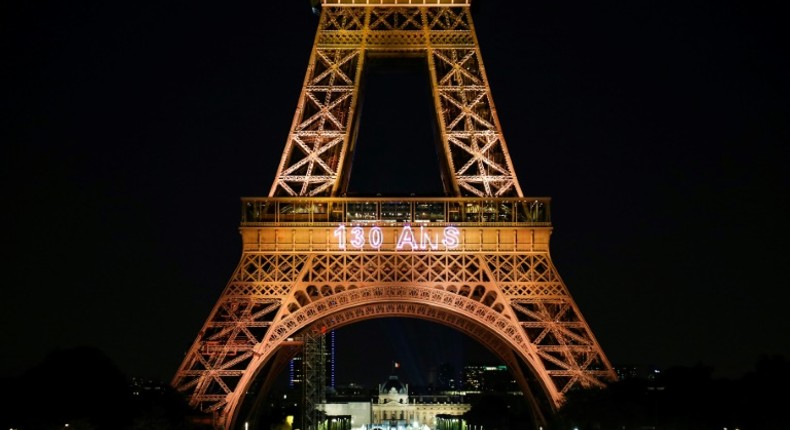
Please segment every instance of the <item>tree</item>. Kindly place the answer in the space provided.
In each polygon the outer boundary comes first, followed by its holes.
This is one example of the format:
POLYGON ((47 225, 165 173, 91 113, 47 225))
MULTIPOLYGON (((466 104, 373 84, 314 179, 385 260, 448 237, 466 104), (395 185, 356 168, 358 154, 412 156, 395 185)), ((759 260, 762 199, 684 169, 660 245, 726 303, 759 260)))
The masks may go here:
POLYGON ((126 378, 108 357, 96 348, 88 347, 79 347, 71 349, 56 350, 47 355, 41 363, 31 368, 14 382, 14 394, 11 400, 15 421, 20 427, 33 428, 40 428, 69 423, 71 428, 78 427, 89 430, 116 430, 125 425, 129 416, 130 396, 126 378))

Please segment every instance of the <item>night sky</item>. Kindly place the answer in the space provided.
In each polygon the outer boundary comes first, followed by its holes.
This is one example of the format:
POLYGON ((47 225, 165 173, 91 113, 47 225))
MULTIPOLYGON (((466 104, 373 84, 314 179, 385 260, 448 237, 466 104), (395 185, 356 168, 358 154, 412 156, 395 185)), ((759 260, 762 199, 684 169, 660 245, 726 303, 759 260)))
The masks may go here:
MULTIPOLYGON (((268 195, 299 96, 317 23, 307 1, 37 2, 14 0, 0 3, 0 140, 2 144, 2 311, 0 315, 0 377, 20 375, 54 349, 87 344, 102 349, 127 375, 171 379, 241 257, 239 197, 268 195)), ((616 2, 475 0, 473 11, 485 66, 504 133, 524 194, 553 198, 552 259, 612 363, 663 366, 703 364, 713 366, 718 376, 737 377, 750 370, 761 354, 790 355, 788 221, 789 59, 779 2, 616 2)), ((439 178, 428 120, 431 107, 421 76, 409 71, 374 74, 364 106, 358 152, 351 183, 352 191, 437 193, 439 178)), ((462 335, 425 322, 386 319, 362 323, 338 330, 338 383, 383 381, 396 359, 411 383, 425 382, 427 368, 440 361, 459 363, 488 358, 462 335)))

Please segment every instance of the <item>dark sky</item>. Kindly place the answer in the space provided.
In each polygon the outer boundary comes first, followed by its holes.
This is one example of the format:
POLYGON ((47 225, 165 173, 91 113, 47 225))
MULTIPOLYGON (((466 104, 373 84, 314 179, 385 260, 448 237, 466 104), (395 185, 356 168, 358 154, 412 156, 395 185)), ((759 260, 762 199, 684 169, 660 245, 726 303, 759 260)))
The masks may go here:
MULTIPOLYGON (((129 375, 170 380, 235 268, 240 255, 239 197, 268 195, 298 99, 317 22, 305 1, 269 2, 144 1, 130 2, 34 2, 14 0, 0 4, 1 91, 0 98, 3 281, 0 320, 0 377, 20 374, 54 349, 86 344, 101 348, 129 375)), ((725 377, 749 371, 760 354, 790 355, 788 232, 788 55, 777 2, 617 2, 476 0, 473 10, 485 66, 503 129, 525 195, 553 198, 552 258, 611 362, 662 366, 708 364, 725 377)), ((439 182, 431 140, 422 130, 427 98, 419 90, 402 97, 421 78, 406 73, 373 78, 365 107, 352 187, 380 186, 386 191, 433 191, 439 182)), ((402 361, 415 381, 434 361, 481 358, 462 336, 425 323, 379 320, 339 330, 338 381, 379 381, 386 377, 390 360, 402 361), (368 373, 354 374, 364 356, 368 373), (361 333, 373 331, 377 335, 360 340, 361 333), (370 361, 372 349, 382 362, 370 361)))

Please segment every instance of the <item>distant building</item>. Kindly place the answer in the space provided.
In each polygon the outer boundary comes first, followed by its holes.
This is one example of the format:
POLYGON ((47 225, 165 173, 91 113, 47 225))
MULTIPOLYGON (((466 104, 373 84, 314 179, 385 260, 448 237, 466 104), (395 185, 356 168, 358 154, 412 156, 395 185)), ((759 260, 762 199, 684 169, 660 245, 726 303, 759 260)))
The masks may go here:
POLYGON ((520 391, 515 380, 512 376, 507 366, 501 365, 469 365, 464 367, 462 375, 462 387, 465 392, 503 392, 520 391))
POLYGON ((438 368, 438 376, 436 386, 437 390, 458 390, 460 387, 458 381, 458 375, 456 371, 455 367, 448 363, 442 363, 438 368))
POLYGON ((369 401, 362 402, 354 401, 350 401, 346 402, 328 403, 318 406, 323 408, 323 410, 327 416, 350 416, 351 426, 352 429, 371 428, 371 402, 369 401))
POLYGON ((656 375, 660 374, 660 370, 653 366, 639 365, 616 365, 618 366, 613 366, 619 380, 636 379, 643 379, 650 380, 655 379, 656 375))
POLYGON ((291 359, 289 363, 289 377, 288 382, 289 388, 294 389, 300 388, 303 381, 304 375, 304 367, 303 365, 304 355, 300 353, 300 354, 291 359))
MULTIPOLYGON (((327 333, 324 340, 325 344, 324 357, 325 379, 327 388, 331 390, 335 389, 335 353, 336 349, 335 340, 335 331, 333 330, 327 333)), ((304 379, 304 362, 305 358, 304 351, 296 356, 289 362, 288 377, 288 384, 290 389, 299 389, 304 379)))
POLYGON ((168 386, 163 382, 156 380, 132 377, 129 386, 132 396, 148 397, 153 396, 163 396, 167 390, 168 386))
POLYGON ((326 403, 323 407, 327 415, 351 415, 352 429, 359 429, 364 425, 367 430, 386 429, 394 428, 401 429, 427 430, 435 428, 437 415, 449 415, 460 416, 471 409, 471 405, 464 402, 463 396, 446 394, 414 395, 409 394, 408 384, 401 382, 397 376, 390 376, 387 381, 379 385, 377 394, 370 402, 353 402, 355 401, 326 403))

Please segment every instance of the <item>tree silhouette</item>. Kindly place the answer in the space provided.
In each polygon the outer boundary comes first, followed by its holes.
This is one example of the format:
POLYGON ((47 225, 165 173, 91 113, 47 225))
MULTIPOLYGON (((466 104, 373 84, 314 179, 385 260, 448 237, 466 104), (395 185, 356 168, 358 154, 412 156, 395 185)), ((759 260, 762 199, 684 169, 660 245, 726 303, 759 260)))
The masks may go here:
POLYGON ((783 407, 787 404, 787 396, 781 394, 790 381, 790 363, 782 356, 764 356, 759 358, 754 371, 737 380, 712 378, 713 368, 700 364, 688 367, 681 366, 671 367, 648 378, 630 378, 611 383, 606 389, 578 389, 567 394, 565 403, 553 420, 551 428, 612 429, 649 427, 659 430, 700 430, 730 428, 746 428, 756 430, 779 430, 787 428, 783 407))
POLYGON ((178 430, 199 428, 188 423, 187 417, 194 412, 187 405, 184 398, 167 385, 155 383, 156 389, 149 392, 131 388, 130 381, 105 354, 96 348, 84 346, 68 349, 58 349, 47 355, 42 362, 29 369, 19 377, 0 381, 3 408, 9 407, 0 414, 0 428, 20 428, 28 430, 43 430, 62 429, 68 424, 69 430, 178 430))

